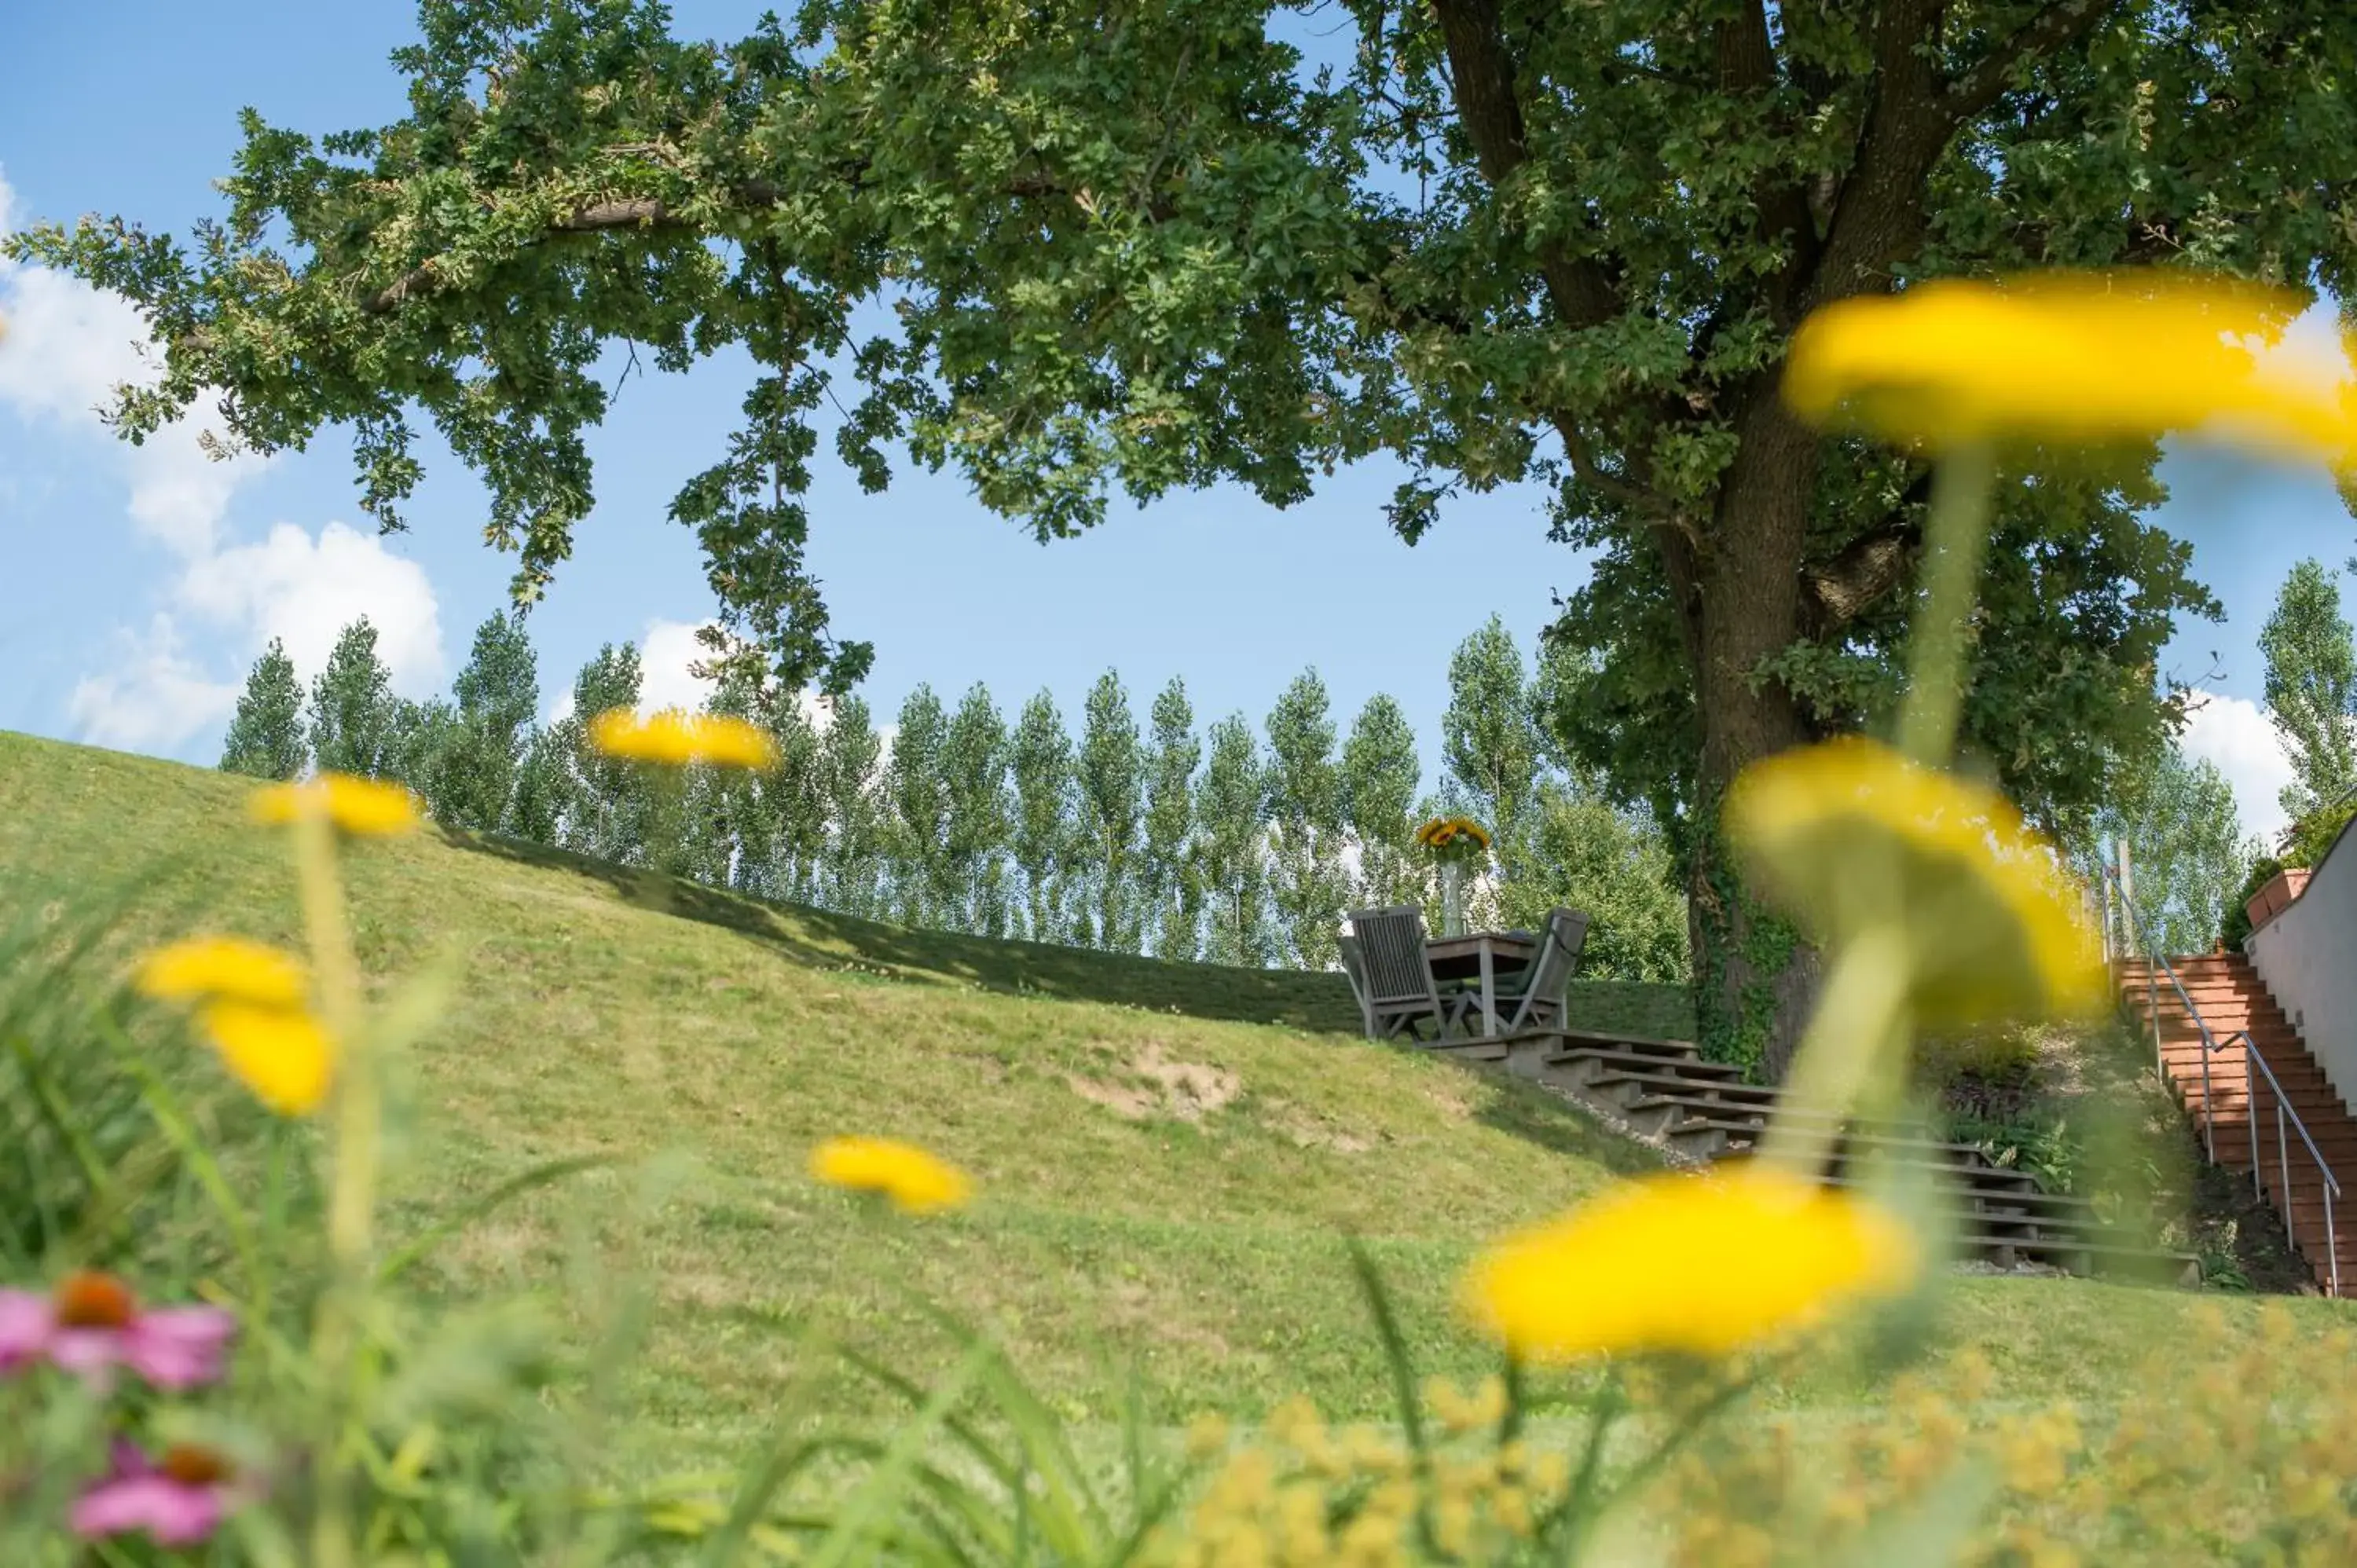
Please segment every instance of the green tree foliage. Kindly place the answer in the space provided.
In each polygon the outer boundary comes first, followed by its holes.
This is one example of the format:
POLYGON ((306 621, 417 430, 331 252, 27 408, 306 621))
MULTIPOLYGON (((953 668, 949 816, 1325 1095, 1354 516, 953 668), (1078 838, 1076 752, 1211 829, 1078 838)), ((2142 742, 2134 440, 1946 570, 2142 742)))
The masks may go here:
POLYGON ((739 881, 748 890, 803 904, 819 904, 825 883, 828 834, 827 761, 822 736, 798 702, 781 701, 770 703, 765 723, 779 743, 780 763, 773 772, 748 777, 747 784, 759 799, 769 836, 764 854, 739 881))
POLYGON ((2282 738, 2293 764, 2294 779, 2281 792, 2280 805, 2296 821, 2342 800, 2357 785, 2357 652, 2337 581, 2314 559, 2299 562, 2285 580, 2259 640, 2265 661, 2265 694, 2271 722, 2282 738))
MULTIPOLYGON (((1308 38, 1277 0, 1126 10, 1114 27, 1092 7, 863 6, 812 0, 726 46, 679 39, 653 0, 424 0, 399 124, 319 139, 248 117, 220 222, 190 252, 121 220, 29 228, 5 250, 129 295, 166 345, 165 374, 118 394, 116 424, 135 439, 205 398, 234 446, 277 450, 348 423, 370 513, 393 525, 418 481, 421 419, 490 484, 490 538, 521 553, 519 595, 537 593, 595 499, 583 435, 607 411, 599 347, 647 343, 668 370, 726 350, 759 367, 740 424, 674 499, 730 621, 770 649, 782 674, 848 684, 867 650, 835 639, 803 559, 810 461, 841 365, 856 386, 834 446, 863 486, 888 485, 897 442, 926 467, 959 466, 985 502, 1053 537, 1097 522, 1116 488, 1138 499, 1229 480, 1292 505, 1326 467, 1385 451, 1408 465, 1390 522, 1415 540, 1463 492, 1528 481, 1594 571, 1566 602, 1562 634, 1599 656, 1575 743, 1623 801, 1652 808, 1695 895, 1698 1001, 1712 1048, 1780 1059, 1809 995, 1781 977, 1803 956, 1731 879, 1711 825, 1727 782, 1751 759, 1882 714, 1918 564, 1924 460, 1802 430, 1775 395, 1784 343, 1816 306, 1930 276, 2152 261, 2343 289, 2357 247, 2341 210, 2357 169, 2346 8, 2275 0, 1858 0, 1854 5, 1349 3, 1308 38), (889 299, 890 329, 856 339, 854 317, 889 299)), ((2139 514, 2157 495, 2149 450, 2004 489, 1967 736, 2035 820, 2061 824, 2109 796, 2114 761, 2152 755, 2173 717, 2147 674, 2177 614, 2209 609, 2180 546, 2139 514)))
POLYGON ((2127 844, 2137 926, 2144 938, 2171 956, 2207 952, 2226 927, 2229 912, 2240 904, 2245 880, 2263 853, 2256 840, 2243 833, 2232 787, 2208 758, 2190 759, 2173 744, 2151 765, 2131 779, 2119 804, 2101 814, 2099 830, 2127 844))
POLYGON ((415 730, 415 721, 404 724, 399 702, 390 691, 390 671, 376 654, 378 633, 364 616, 342 629, 326 663, 312 683, 308 713, 310 750, 318 769, 372 778, 385 774, 395 761, 395 749, 404 729, 415 730))
POLYGON ((904 699, 892 739, 885 787, 890 811, 889 823, 891 897, 902 922, 913 925, 945 923, 953 917, 952 906, 960 890, 948 867, 947 843, 949 804, 943 768, 949 718, 931 686, 920 683, 904 699))
POLYGON ((552 846, 561 843, 566 811, 576 799, 565 737, 559 727, 535 728, 529 736, 518 765, 507 821, 507 831, 526 841, 552 846))
POLYGON ((881 915, 888 906, 884 878, 890 842, 879 777, 882 740, 874 728, 867 703, 855 696, 832 700, 820 749, 819 774, 824 793, 827 842, 824 852, 822 902, 829 908, 867 917, 881 915))
POLYGON ((642 773, 631 765, 601 756, 588 743, 588 723, 599 714, 637 706, 642 684, 641 660, 636 645, 608 643, 579 671, 573 684, 573 711, 553 727, 557 748, 565 762, 565 786, 560 832, 564 846, 621 865, 640 864, 650 831, 648 801, 642 773))
POLYGON ((457 774, 457 755, 462 743, 462 731, 456 708, 445 699, 436 696, 420 703, 396 697, 391 699, 391 719, 380 762, 381 776, 403 783, 424 800, 431 815, 447 821, 453 806, 447 786, 457 774))
POLYGON ((1344 801, 1329 693, 1314 668, 1297 677, 1280 696, 1268 717, 1268 802, 1271 873, 1278 950, 1296 967, 1316 970, 1334 967, 1339 961, 1338 936, 1351 882, 1344 865, 1344 801))
POLYGON ((1442 718, 1441 757, 1446 779, 1458 801, 1492 830, 1501 861, 1521 853, 1520 831, 1534 803, 1544 743, 1534 712, 1528 672, 1522 653, 1496 616, 1456 649, 1448 671, 1450 698, 1442 718))
POLYGON ((1142 949, 1137 857, 1144 797, 1146 754, 1125 690, 1115 672, 1108 670, 1093 684, 1085 702, 1083 731, 1077 761, 1078 843, 1085 846, 1087 879, 1094 885, 1094 937, 1099 947, 1135 953, 1142 949))
POLYGON ((1430 877, 1413 843, 1421 768, 1414 731, 1395 700, 1380 693, 1368 701, 1358 715, 1341 752, 1341 790, 1348 829, 1358 848, 1359 865, 1353 897, 1358 907, 1377 908, 1426 902, 1430 877))
POLYGON ((220 768, 225 771, 270 779, 292 779, 301 776, 309 763, 309 749, 303 725, 303 693, 292 662, 278 639, 274 638, 251 671, 226 736, 220 768))
POLYGON ((1508 928, 1538 930, 1553 907, 1563 906, 1588 914, 1590 922, 1577 972, 1584 978, 1674 983, 1687 979, 1687 911, 1676 887, 1674 864, 1661 834, 1642 821, 1565 778, 1541 779, 1523 834, 1527 850, 1517 875, 1503 881, 1496 891, 1499 917, 1508 928))
POLYGON ((1202 760, 1201 742, 1195 733, 1193 711, 1181 678, 1174 677, 1155 700, 1150 715, 1152 733, 1147 766, 1146 811, 1141 864, 1141 906, 1147 913, 1155 955, 1168 960, 1190 961, 1200 954, 1203 891, 1197 861, 1187 852, 1197 828, 1196 778, 1202 760))
POLYGON ((1064 907, 1071 894, 1063 881, 1072 844, 1072 798, 1075 781, 1071 742, 1052 694, 1042 689, 1024 705, 1012 740, 1011 768, 1017 800, 1012 848, 1022 879, 1027 935, 1038 941, 1062 941, 1070 924, 1064 907))
POLYGON ((500 613, 486 619, 476 630, 468 660, 454 682, 456 731, 438 750, 435 770, 425 795, 436 818, 456 826, 484 832, 506 827, 509 808, 539 703, 536 656, 518 616, 500 613))
POLYGON ((1238 713, 1211 725, 1202 781, 1196 796, 1197 828, 1193 848, 1208 918, 1207 958, 1213 962, 1256 967, 1268 962, 1274 952, 1267 902, 1269 881, 1265 832, 1269 812, 1269 773, 1254 730, 1245 716, 1238 713))
POLYGON ((945 730, 940 760, 947 806, 943 837, 943 879, 940 886, 954 928, 997 939, 1006 935, 1009 908, 1006 875, 1012 804, 1008 784, 1009 741, 1004 722, 984 685, 977 683, 965 693, 945 730))

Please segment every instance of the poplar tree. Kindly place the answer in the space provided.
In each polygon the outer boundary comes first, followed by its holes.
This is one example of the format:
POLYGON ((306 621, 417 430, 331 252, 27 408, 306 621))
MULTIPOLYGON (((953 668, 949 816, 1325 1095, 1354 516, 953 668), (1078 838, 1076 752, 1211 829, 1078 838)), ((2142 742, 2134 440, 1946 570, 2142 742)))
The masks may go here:
POLYGON ((984 685, 977 683, 969 689, 947 724, 942 753, 942 768, 946 803, 941 891, 952 912, 952 928, 996 939, 1007 935, 1006 852, 1011 830, 1007 736, 1004 722, 984 685))
POLYGON ((270 779, 295 779, 302 775, 309 761, 309 748, 303 725, 303 693, 294 668, 279 639, 274 637, 252 670, 226 736, 220 768, 225 771, 270 779))
POLYGON ((1043 689, 1026 703, 1013 736, 1011 766, 1016 797, 1013 852, 1022 877, 1027 934, 1037 941, 1062 941, 1070 933, 1063 906, 1072 894, 1064 882, 1075 841, 1073 805, 1075 780, 1071 742, 1052 695, 1043 689))
POLYGON ((1375 908, 1424 903, 1429 879, 1414 843, 1415 811, 1422 774, 1414 731, 1395 699, 1380 693, 1367 701, 1356 719, 1341 754, 1341 793, 1348 826, 1360 854, 1354 896, 1360 908, 1375 908))
POLYGON ((598 714, 618 709, 636 709, 643 682, 640 649, 626 642, 606 644, 577 673, 572 688, 573 710, 554 726, 556 746, 565 761, 567 787, 561 831, 564 846, 615 864, 634 865, 643 861, 649 830, 649 805, 642 776, 632 764, 602 756, 589 744, 589 723, 598 714))
POLYGON ((899 711, 887 769, 886 790, 890 809, 891 895, 899 919, 910 926, 948 925, 955 917, 950 906, 957 891, 946 865, 949 805, 943 768, 948 718, 938 697, 927 684, 920 683, 905 699, 899 711))
POLYGON ((886 870, 889 847, 879 768, 883 746, 865 700, 848 696, 829 700, 829 717, 820 746, 819 771, 825 800, 826 841, 820 900, 826 908, 866 918, 881 918, 887 911, 886 870))
POLYGON ((1196 800, 1198 820, 1194 849, 1209 918, 1208 958, 1214 962, 1244 966, 1265 966, 1273 955, 1267 908, 1268 878, 1265 830, 1268 819, 1269 777, 1254 729, 1243 714, 1216 722, 1211 731, 1202 782, 1196 800))
POLYGON ((1095 897, 1095 940, 1098 947, 1135 953, 1142 944, 1136 864, 1146 759, 1125 690, 1115 672, 1109 669, 1094 682, 1088 695, 1077 769, 1078 839, 1086 845, 1088 873, 1095 897))
POLYGON ((391 673, 377 654, 378 632, 364 616, 341 631, 323 669, 312 682, 308 713, 310 750, 317 767, 323 771, 372 778, 385 774, 393 761, 402 715, 390 686, 391 673))
POLYGON ((2357 651, 2350 622, 2342 613, 2340 584, 2315 559, 2299 562, 2287 577, 2260 638, 2267 713, 2292 761, 2294 778, 2280 792, 2279 804, 2295 822, 2329 806, 2342 804, 2357 783, 2357 651))
POLYGON ((428 797, 437 818, 457 826, 479 831, 498 830, 506 823, 516 777, 540 703, 536 656, 519 617, 506 612, 490 617, 475 631, 468 660, 453 682, 456 730, 437 750, 428 797))
POLYGON ((1157 697, 1151 711, 1152 736, 1140 882, 1157 957, 1183 962, 1199 957, 1203 905, 1202 886, 1198 865, 1189 849, 1196 825, 1195 782, 1202 754, 1183 679, 1175 676, 1157 697))
POLYGON ((1329 713, 1329 696, 1320 678, 1313 668, 1297 676, 1278 699, 1268 718, 1268 802, 1273 895, 1280 951, 1297 967, 1317 971, 1333 967, 1339 957, 1338 935, 1351 883, 1343 865, 1344 812, 1341 775, 1335 754, 1336 730, 1329 713))

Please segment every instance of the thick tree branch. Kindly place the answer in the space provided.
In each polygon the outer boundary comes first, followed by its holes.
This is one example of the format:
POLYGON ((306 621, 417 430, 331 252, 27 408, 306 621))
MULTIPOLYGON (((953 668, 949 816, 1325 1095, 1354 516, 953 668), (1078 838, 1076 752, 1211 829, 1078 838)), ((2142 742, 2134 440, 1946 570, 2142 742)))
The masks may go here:
POLYGON ((1941 8, 1939 0, 1891 0, 1882 7, 1875 31, 1873 94, 1852 166, 1841 186, 1820 258, 1799 299, 1799 315, 1847 295, 1888 287, 1892 263, 1915 251, 1924 224, 1925 182, 1955 125, 1943 106, 1943 90, 1923 41, 1934 28, 1941 8))
POLYGON ((1943 95, 1943 108, 1953 122, 1962 122, 1985 110, 2005 92, 2015 70, 2025 62, 2050 56, 2086 32, 2116 6, 2117 0, 2054 0, 1994 48, 1985 59, 1949 85, 1943 95))
MULTIPOLYGON (((1481 175, 1492 190, 1501 190, 1528 158, 1524 122, 1517 94, 1514 64, 1505 43, 1496 0, 1434 0, 1448 57, 1458 118, 1472 145, 1481 175)), ((1593 258, 1575 257, 1551 240, 1535 246, 1537 266, 1559 320, 1575 330, 1601 324, 1618 315, 1620 299, 1609 275, 1593 258)))
POLYGON ((1826 561, 1803 564, 1803 634, 1813 640, 1835 637, 1909 578, 1921 542, 1921 509, 1929 500, 1932 471, 1927 468, 1916 477, 1886 516, 1826 561))
MULTIPOLYGON (((545 231, 552 234, 577 234, 631 230, 643 232, 685 231, 694 227, 680 217, 677 206, 662 198, 649 197, 614 199, 587 206, 552 220, 545 231)), ((387 315, 412 298, 442 286, 446 279, 437 258, 430 258, 361 302, 362 310, 371 315, 387 315)), ((1061 198, 1077 200, 1073 193, 1043 173, 1017 175, 1006 184, 1004 194, 1014 199, 1061 198)), ((770 181, 756 179, 737 184, 729 193, 729 205, 752 212, 770 208, 783 193, 770 181)), ((1176 212, 1166 199, 1158 198, 1148 205, 1149 219, 1165 220, 1176 212)), ((845 173, 850 188, 856 189, 863 169, 845 173)))

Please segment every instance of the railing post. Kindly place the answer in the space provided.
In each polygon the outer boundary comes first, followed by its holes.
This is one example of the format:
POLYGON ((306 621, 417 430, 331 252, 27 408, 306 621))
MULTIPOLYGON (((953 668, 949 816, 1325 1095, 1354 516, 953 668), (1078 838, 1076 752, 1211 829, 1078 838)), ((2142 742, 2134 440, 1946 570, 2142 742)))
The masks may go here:
POLYGON ((2255 1047, 2246 1033, 2244 1042, 2246 1080, 2246 1121, 2251 1149, 2255 1191, 2263 1198, 2266 1195, 2262 1175, 2264 1163, 2256 1144, 2256 1119, 2255 1089, 2258 1079, 2255 1047))
POLYGON ((2203 1114, 2205 1144, 2210 1164, 2217 1164, 2214 1131, 2214 1098, 2210 1060, 2211 1053, 2205 1045, 2201 1051, 2201 1078, 2204 1099, 2203 1114))
POLYGON ((2330 1263, 2330 1293, 2336 1299, 2340 1296, 2340 1279, 2338 1264, 2337 1238, 2333 1208, 2333 1182, 2328 1171, 2323 1174, 2322 1188, 2330 1263))
POLYGON ((2283 1208, 2286 1230, 2297 1240, 2291 1214, 2291 1190, 2288 1176, 2287 1146, 2284 1123, 2284 1105, 2279 1090, 2276 1090, 2271 1079, 2279 1143, 2279 1165, 2283 1184, 2279 1206, 2283 1208))

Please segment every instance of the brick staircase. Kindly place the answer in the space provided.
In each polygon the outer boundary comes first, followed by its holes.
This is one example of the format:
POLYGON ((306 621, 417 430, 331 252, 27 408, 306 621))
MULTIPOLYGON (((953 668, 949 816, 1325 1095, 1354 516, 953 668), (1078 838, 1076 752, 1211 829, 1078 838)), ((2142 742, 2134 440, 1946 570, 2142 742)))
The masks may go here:
MULTIPOLYGON (((1426 1047, 1469 1064, 1484 1065, 1531 1079, 1609 1114, 1692 1160, 1719 1162, 1748 1158, 1779 1101, 1778 1089, 1743 1082, 1738 1069, 1703 1059, 1692 1044, 1547 1029, 1493 1038, 1440 1040, 1426 1047)), ((1869 1150, 1934 1175, 1965 1254, 2005 1267, 2036 1262, 2072 1273, 2198 1283, 2198 1263, 2189 1255, 2155 1251, 2104 1223, 2084 1199, 2045 1192, 2029 1173, 1996 1164, 1976 1148, 1933 1140, 1908 1124, 1846 1122, 1826 1180, 1847 1186, 1853 1159, 1869 1150)))
MULTIPOLYGON (((2357 1296, 2357 1120, 2245 957, 2228 953, 2169 961, 2220 1049, 2206 1053, 2199 1028, 2164 972, 2158 978, 2160 1061, 2199 1133, 2208 1111, 2217 1164, 2241 1174, 2252 1174, 2254 1133, 2262 1166, 2257 1174, 2270 1201, 2320 1285, 2330 1286, 2334 1244, 2341 1261, 2341 1295, 2357 1296), (2282 1090, 2286 1105, 2299 1120, 2348 1196, 2334 1202, 2328 1231, 2324 1185, 2288 1114, 2283 1120, 2280 1145, 2274 1097, 2263 1077, 2254 1091, 2240 1044, 2227 1044, 2244 1030, 2282 1090)), ((2122 1002, 2129 1016, 2149 1033, 2153 991, 2144 961, 2128 961, 2115 970, 2122 1002)))

